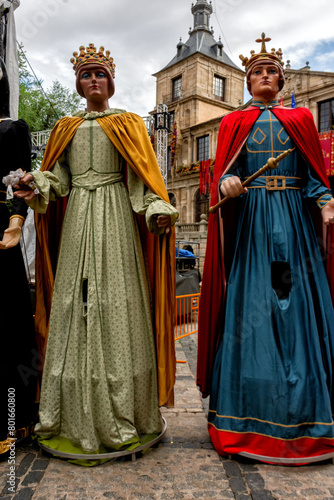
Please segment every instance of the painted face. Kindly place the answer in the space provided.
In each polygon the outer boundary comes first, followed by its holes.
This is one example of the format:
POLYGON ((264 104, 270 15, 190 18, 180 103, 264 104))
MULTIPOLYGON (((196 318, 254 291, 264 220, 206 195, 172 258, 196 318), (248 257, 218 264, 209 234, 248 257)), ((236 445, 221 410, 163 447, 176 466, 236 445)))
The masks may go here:
POLYGON ((108 99, 109 92, 108 85, 108 78, 105 70, 97 68, 93 68, 82 71, 80 78, 80 83, 81 87, 86 99, 95 98, 108 99))
POLYGON ((273 64, 267 63, 259 63, 251 70, 250 79, 250 83, 251 93, 254 100, 273 100, 276 98, 279 91, 279 71, 277 67, 273 64))

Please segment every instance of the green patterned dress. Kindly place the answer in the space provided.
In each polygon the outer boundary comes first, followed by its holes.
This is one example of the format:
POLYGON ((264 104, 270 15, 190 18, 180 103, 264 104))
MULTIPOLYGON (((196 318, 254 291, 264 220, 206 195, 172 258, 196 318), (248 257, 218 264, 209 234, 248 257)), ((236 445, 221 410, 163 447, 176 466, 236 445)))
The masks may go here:
POLYGON ((147 268, 134 212, 145 215, 149 230, 155 234, 163 231, 156 226, 154 214, 171 215, 173 224, 178 214, 174 208, 147 189, 141 180, 124 163, 123 159, 95 119, 109 112, 82 114, 85 120, 80 126, 66 151, 49 172, 34 172, 34 178, 41 194, 30 205, 38 212, 45 212, 48 202, 70 194, 63 225, 54 289, 46 357, 43 375, 40 406, 40 420, 34 430, 50 448, 76 453, 98 453, 140 445, 147 436, 161 432, 161 420, 158 404, 155 351, 151 313, 151 301, 147 268))

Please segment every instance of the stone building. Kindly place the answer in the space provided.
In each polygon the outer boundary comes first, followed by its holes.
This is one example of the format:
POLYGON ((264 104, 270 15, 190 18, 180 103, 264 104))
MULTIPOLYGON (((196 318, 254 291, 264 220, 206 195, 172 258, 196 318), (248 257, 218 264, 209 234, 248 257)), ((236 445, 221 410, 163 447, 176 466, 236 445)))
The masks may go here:
POLYGON ((285 76, 286 80, 285 85, 282 91, 282 96, 284 101, 284 105, 291 106, 292 94, 294 94, 295 102, 295 107, 306 107, 312 112, 316 126, 319 132, 325 132, 334 128, 334 72, 330 72, 312 71, 307 61, 306 66, 297 70, 292 69, 288 60, 285 66, 285 76))
POLYGON ((282 96, 285 106, 291 106, 293 99, 295 107, 306 107, 311 111, 318 131, 325 161, 327 172, 333 192, 334 192, 334 72, 330 72, 312 71, 307 61, 306 66, 297 70, 292 69, 288 60, 285 67, 285 74, 286 82, 282 92, 282 96))
MULTIPOLYGON (((216 41, 210 22, 213 6, 205 0, 198 0, 190 7, 193 18, 193 26, 189 31, 189 38, 185 43, 181 39, 176 46, 176 56, 163 68, 154 74, 156 78, 156 103, 166 105, 170 114, 168 149, 168 169, 167 185, 170 198, 179 210, 180 218, 176 226, 177 238, 181 241, 196 241, 200 243, 201 268, 204 260, 209 202, 208 190, 200 190, 200 180, 203 188, 203 179, 200 170, 208 159, 212 169, 215 157, 219 126, 223 116, 243 106, 245 83, 245 73, 226 54, 221 40, 216 41)), ((293 70, 287 60, 286 67, 286 84, 282 93, 284 105, 290 106, 293 93, 296 106, 304 106, 311 110, 318 130, 322 132, 334 129, 334 73, 311 71, 308 62, 303 69, 293 70)), ((333 169, 334 167, 334 145, 333 147, 333 169)))
POLYGON ((201 253, 203 258, 205 247, 209 196, 199 192, 200 161, 214 159, 219 126, 222 116, 238 108, 243 103, 244 85, 244 71, 231 61, 225 52, 221 40, 216 41, 209 23, 212 12, 212 5, 205 0, 198 0, 192 5, 193 27, 189 31, 189 38, 185 43, 180 40, 176 47, 177 51, 175 57, 162 69, 153 75, 156 77, 156 102, 167 105, 170 116, 169 152, 168 193, 180 212, 180 219, 177 225, 177 237, 183 240, 202 240, 201 253), (176 127, 176 144, 174 161, 172 155, 173 123, 176 127))

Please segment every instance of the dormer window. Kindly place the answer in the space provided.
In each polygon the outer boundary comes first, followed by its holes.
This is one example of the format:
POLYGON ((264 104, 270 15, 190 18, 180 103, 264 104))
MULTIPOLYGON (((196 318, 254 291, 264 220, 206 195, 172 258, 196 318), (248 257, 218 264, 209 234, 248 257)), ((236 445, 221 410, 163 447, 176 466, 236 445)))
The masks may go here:
POLYGON ((183 44, 181 37, 180 40, 178 44, 177 45, 177 57, 181 57, 182 55, 183 49, 185 46, 184 42, 183 44))
POLYGON ((213 45, 211 47, 213 50, 214 54, 218 57, 223 57, 223 43, 221 41, 221 37, 219 37, 219 41, 217 42, 213 45))

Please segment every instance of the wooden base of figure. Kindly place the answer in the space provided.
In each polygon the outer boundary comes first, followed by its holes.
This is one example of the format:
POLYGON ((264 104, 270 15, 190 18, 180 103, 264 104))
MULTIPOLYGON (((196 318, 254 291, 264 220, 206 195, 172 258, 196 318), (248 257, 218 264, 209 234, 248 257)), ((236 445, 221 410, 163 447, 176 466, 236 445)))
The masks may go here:
POLYGON ((87 461, 92 460, 92 461, 103 460, 110 460, 131 455, 131 460, 136 461, 136 454, 142 452, 153 446, 159 442, 165 434, 167 429, 167 423, 164 417, 162 417, 163 428, 161 432, 157 437, 150 441, 134 449, 98 454, 80 454, 68 453, 53 449, 41 443, 39 443, 40 448, 44 451, 57 457, 64 458, 70 460, 83 460, 87 461))

